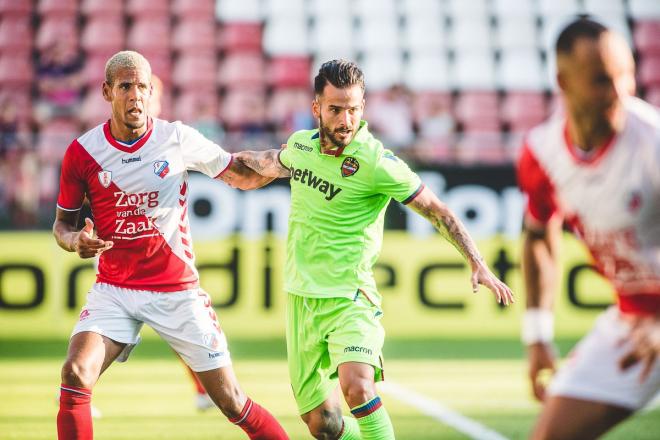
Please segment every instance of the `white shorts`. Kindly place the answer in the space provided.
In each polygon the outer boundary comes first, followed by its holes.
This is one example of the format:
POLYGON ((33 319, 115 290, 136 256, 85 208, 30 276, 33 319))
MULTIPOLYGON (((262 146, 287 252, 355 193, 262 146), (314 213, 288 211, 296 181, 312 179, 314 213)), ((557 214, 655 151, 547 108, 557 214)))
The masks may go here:
POLYGON ((154 329, 181 357, 192 370, 198 372, 205 371, 230 365, 231 360, 225 336, 220 327, 208 294, 199 288, 175 292, 158 292, 128 289, 102 283, 95 283, 87 294, 87 303, 82 309, 79 320, 71 335, 86 331, 98 333, 120 343, 128 344, 116 361, 124 362, 133 348, 140 340, 139 332, 144 322, 154 329))
POLYGON ((656 360, 651 373, 644 382, 640 383, 641 363, 623 372, 618 365, 620 358, 630 350, 630 346, 625 340, 630 328, 616 307, 612 306, 598 317, 594 327, 588 335, 582 339, 569 355, 567 360, 550 384, 549 393, 553 395, 607 403, 632 410, 637 410, 645 406, 660 390, 660 360, 656 360))

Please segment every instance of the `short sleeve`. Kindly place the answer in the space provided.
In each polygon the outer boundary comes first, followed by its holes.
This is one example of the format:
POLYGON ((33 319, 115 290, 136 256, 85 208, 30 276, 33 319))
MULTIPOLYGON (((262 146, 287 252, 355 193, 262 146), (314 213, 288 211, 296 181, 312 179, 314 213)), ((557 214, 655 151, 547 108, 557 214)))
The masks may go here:
POLYGON ((83 168, 81 157, 81 145, 75 140, 67 149, 64 156, 61 167, 59 192, 57 201, 57 205, 60 209, 72 211, 79 210, 82 205, 86 188, 86 184, 80 173, 83 168))
POLYGON ((404 204, 412 200, 424 188, 418 175, 411 170, 407 164, 396 156, 390 150, 385 150, 381 155, 377 161, 374 174, 375 192, 386 195, 404 204))
POLYGON ((545 224, 559 211, 556 200, 554 186, 544 170, 529 147, 527 143, 524 144, 517 166, 517 173, 518 183, 521 190, 525 195, 527 200, 526 207, 526 214, 536 221, 545 224))
POLYGON ((287 142, 287 148, 280 150, 278 154, 278 159, 281 165, 285 167, 286 168, 290 168, 291 166, 291 157, 292 140, 292 136, 287 142))
POLYGON ((178 127, 180 144, 182 149, 184 162, 186 169, 200 172, 214 178, 221 174, 227 169, 231 162, 232 155, 226 151, 221 147, 208 139, 195 129, 184 124, 177 122, 178 127))

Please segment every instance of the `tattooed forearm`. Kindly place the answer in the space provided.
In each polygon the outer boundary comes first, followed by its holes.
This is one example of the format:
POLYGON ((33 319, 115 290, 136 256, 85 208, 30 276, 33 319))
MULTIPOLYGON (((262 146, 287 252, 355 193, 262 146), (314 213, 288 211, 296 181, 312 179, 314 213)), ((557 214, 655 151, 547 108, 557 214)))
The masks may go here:
POLYGON ((410 203, 410 207, 431 222, 432 225, 471 263, 475 263, 483 259, 476 246, 466 229, 459 219, 426 188, 424 192, 410 203))
POLYGON ((279 161, 278 156, 279 150, 269 150, 260 152, 252 151, 245 151, 235 154, 235 158, 243 162, 247 166, 262 175, 272 177, 289 177, 290 173, 289 169, 283 166, 279 161))

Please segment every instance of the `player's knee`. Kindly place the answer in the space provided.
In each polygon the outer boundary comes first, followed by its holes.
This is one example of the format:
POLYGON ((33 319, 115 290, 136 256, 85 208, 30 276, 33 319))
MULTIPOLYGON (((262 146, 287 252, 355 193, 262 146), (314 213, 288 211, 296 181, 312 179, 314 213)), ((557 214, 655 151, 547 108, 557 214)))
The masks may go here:
POLYGON ((345 398, 345 399, 351 408, 362 404, 372 399, 376 396, 376 389, 373 380, 363 378, 352 380, 352 381, 341 388, 345 398))
POLYGON ((94 386, 98 378, 99 372, 96 368, 86 363, 79 360, 72 360, 68 359, 63 365, 61 373, 61 379, 63 384, 75 386, 90 389, 94 386))
POLYGON ((310 433, 315 439, 322 440, 333 440, 337 438, 341 430, 342 425, 341 414, 337 414, 329 411, 322 411, 324 412, 311 414, 303 419, 307 425, 310 433))

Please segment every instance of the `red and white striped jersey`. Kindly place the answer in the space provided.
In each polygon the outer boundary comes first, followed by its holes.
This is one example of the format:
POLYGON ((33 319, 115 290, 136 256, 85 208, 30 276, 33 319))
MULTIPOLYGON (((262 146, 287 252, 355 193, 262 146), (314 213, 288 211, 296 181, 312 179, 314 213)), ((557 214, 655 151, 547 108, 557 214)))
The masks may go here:
POLYGON ((229 167, 231 155, 193 129, 177 121, 173 123, 149 118, 147 131, 138 141, 131 145, 120 143, 111 136, 109 121, 92 129, 71 143, 66 152, 62 164, 58 208, 65 210, 79 210, 85 197, 89 199, 99 239, 114 241, 114 246, 100 256, 97 281, 127 288, 165 292, 189 289, 198 285, 198 274, 194 264, 194 256, 187 212, 188 183, 188 170, 195 170, 215 178, 229 167))
POLYGON ((636 98, 631 98, 625 101, 626 118, 624 129, 600 148, 587 156, 569 140, 565 117, 557 115, 531 131, 526 140, 518 165, 518 177, 521 188, 528 198, 526 215, 533 222, 545 224, 555 215, 561 215, 574 232, 587 246, 599 271, 612 282, 616 290, 620 309, 625 312, 641 314, 660 313, 660 115, 656 108, 636 98))

